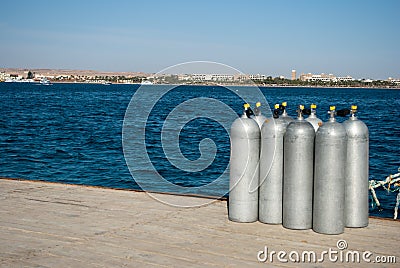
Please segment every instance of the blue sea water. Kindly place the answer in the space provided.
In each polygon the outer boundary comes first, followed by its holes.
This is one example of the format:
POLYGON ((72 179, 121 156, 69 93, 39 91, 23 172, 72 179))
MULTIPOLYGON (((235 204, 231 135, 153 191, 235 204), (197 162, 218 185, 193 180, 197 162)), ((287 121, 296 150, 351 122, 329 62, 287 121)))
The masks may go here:
MULTIPOLYGON (((124 119, 130 101, 140 85, 55 84, 49 87, 26 83, 0 83, 0 176, 8 177, 120 188, 139 189, 128 168, 124 156, 122 134, 124 119)), ((161 133, 167 117, 176 106, 194 98, 209 98, 216 99, 230 106, 237 114, 241 113, 243 101, 231 91, 218 86, 179 86, 166 93, 152 108, 148 118, 140 109, 134 110, 136 116, 146 121, 145 136, 146 148, 150 161, 158 173, 174 184, 186 187, 184 192, 214 195, 224 195, 229 189, 228 177, 224 176, 221 182, 208 192, 198 191, 196 187, 206 185, 219 177, 228 168, 230 147, 229 135, 219 122, 203 116, 187 122, 179 131, 179 149, 188 160, 195 160, 200 157, 199 144, 205 138, 210 138, 215 143, 216 157, 205 170, 196 172, 184 171, 168 161, 161 143, 161 133)), ((398 127, 400 111, 400 91, 387 89, 311 88, 260 88, 270 105, 287 100, 289 114, 295 116, 296 105, 303 104, 318 103, 318 114, 325 122, 329 105, 335 105, 339 108, 347 108, 352 104, 357 104, 359 108, 359 118, 368 125, 370 133, 370 178, 381 180, 390 174, 394 174, 400 166, 399 155, 400 131, 398 127)), ((383 207, 384 211, 370 210, 371 215, 383 217, 392 217, 396 194, 378 189, 377 193, 383 207)), ((148 86, 144 94, 140 95, 144 102, 164 86, 148 86)), ((153 171, 145 169, 133 172, 134 176, 138 174, 144 178, 154 176, 153 171)), ((210 105, 204 105, 203 109, 211 114, 223 115, 224 111, 215 109, 210 105)), ((183 107, 186 114, 193 113, 190 104, 183 107)), ((155 190, 168 191, 155 186, 155 190)), ((239 92, 243 89, 238 87, 239 92)))

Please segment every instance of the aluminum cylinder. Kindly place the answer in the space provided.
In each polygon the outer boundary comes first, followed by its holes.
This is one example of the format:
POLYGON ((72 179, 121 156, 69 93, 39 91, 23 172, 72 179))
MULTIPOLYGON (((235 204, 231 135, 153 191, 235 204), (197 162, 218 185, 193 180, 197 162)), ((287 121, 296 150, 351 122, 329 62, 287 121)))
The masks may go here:
POLYGON ((294 121, 294 119, 287 114, 286 110, 285 109, 280 117, 281 118, 288 124, 294 121))
POLYGON ((312 124, 316 132, 318 129, 322 124, 323 123, 321 119, 319 119, 316 115, 316 111, 317 105, 315 104, 311 104, 310 108, 310 114, 306 120, 312 124))
POLYGON ((322 124, 322 120, 317 117, 315 113, 316 112, 311 112, 311 113, 307 119, 305 120, 311 123, 314 128, 315 132, 318 130, 319 126, 323 125, 322 124))
POLYGON ((267 118, 266 117, 262 115, 261 108, 261 103, 259 102, 256 103, 256 108, 254 110, 254 115, 255 115, 253 119, 256 121, 259 126, 259 127, 261 131, 262 126, 267 118))
POLYGON ((285 228, 294 229, 310 229, 312 226, 312 211, 313 189, 313 178, 314 144, 315 133, 314 129, 310 123, 306 121, 302 117, 289 124, 284 135, 284 166, 283 189, 283 214, 282 223, 285 228))
POLYGON ((255 120, 249 118, 245 115, 233 122, 230 133, 231 141, 230 170, 230 188, 228 208, 229 219, 236 222, 253 222, 258 220, 258 195, 259 173, 260 132, 260 129, 255 120))
POLYGON ((286 112, 287 102, 283 102, 281 106, 282 114, 280 117, 288 123, 286 124, 288 124, 294 121, 294 119, 288 115, 287 110, 286 112))
POLYGON ((267 118, 261 114, 257 115, 256 116, 255 114, 254 119, 257 123, 258 124, 260 129, 262 128, 262 126, 266 120, 267 118))
POLYGON ((345 184, 345 177, 347 137, 346 131, 343 125, 337 122, 335 118, 331 117, 328 122, 324 123, 317 131, 315 141, 315 156, 314 179, 314 195, 313 218, 313 231, 324 234, 341 234, 344 230, 344 208, 345 202, 344 198, 345 184))
POLYGON ((263 125, 261 131, 260 171, 259 205, 259 221, 264 223, 275 224, 282 224, 282 200, 283 178, 283 139, 288 123, 281 118, 269 118, 263 125))
POLYGON ((368 179, 369 159, 369 138, 368 127, 352 113, 351 117, 343 123, 343 125, 347 132, 347 158, 345 178, 345 212, 344 214, 346 227, 364 227, 368 226, 368 217, 369 213, 368 196, 369 183, 368 179))

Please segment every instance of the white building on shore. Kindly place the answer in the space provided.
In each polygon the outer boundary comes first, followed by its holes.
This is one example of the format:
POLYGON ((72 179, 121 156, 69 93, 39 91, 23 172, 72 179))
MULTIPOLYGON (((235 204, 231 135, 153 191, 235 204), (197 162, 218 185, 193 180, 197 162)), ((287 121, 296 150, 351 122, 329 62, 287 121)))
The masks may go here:
POLYGON ((234 79, 234 75, 226 74, 192 74, 191 77, 192 80, 197 81, 224 81, 222 82, 233 81, 234 79))
POLYGON ((400 85, 400 78, 396 78, 398 79, 390 77, 389 77, 387 81, 397 85, 400 85))
POLYGON ((267 78, 267 76, 266 75, 256 74, 250 74, 249 77, 251 80, 266 80, 267 78))
POLYGON ((5 72, 0 72, 0 81, 4 81, 8 79, 10 79, 10 75, 5 72))
POLYGON ((353 81, 356 80, 352 77, 350 76, 347 76, 343 77, 336 77, 336 81, 341 81, 345 82, 349 81, 353 81))
POLYGON ((300 76, 300 80, 302 81, 311 82, 315 82, 319 81, 324 82, 342 82, 355 81, 353 80, 355 79, 350 76, 341 77, 337 77, 332 74, 325 74, 323 73, 319 74, 315 74, 309 73, 307 74, 301 74, 300 76))

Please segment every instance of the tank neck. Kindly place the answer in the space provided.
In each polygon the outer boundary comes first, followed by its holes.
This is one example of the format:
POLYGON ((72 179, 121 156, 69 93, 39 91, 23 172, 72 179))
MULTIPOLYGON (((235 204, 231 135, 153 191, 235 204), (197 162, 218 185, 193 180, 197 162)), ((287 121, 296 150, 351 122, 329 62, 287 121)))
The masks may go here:
POLYGON ((357 115, 356 117, 356 112, 355 111, 351 111, 351 114, 349 119, 352 120, 358 120, 357 115))
POLYGON ((297 120, 302 121, 300 120, 304 120, 303 112, 304 108, 304 107, 303 105, 299 105, 298 109, 296 110, 297 114, 297 120))
POLYGON ((247 118, 247 109, 245 108, 244 107, 242 115, 239 117, 243 118, 247 118))
POLYGON ((304 120, 304 117, 301 110, 296 111, 298 112, 297 119, 297 120, 301 121, 304 120))
POLYGON ((329 122, 336 122, 336 110, 332 110, 328 112, 330 115, 329 122))
POLYGON ((261 109, 259 107, 255 107, 257 108, 254 108, 254 115, 256 116, 260 116, 261 114, 261 109))
POLYGON ((312 110, 310 116, 309 114, 309 118, 316 118, 316 112, 312 110))
POLYGON ((250 118, 255 115, 254 114, 254 113, 250 106, 247 103, 245 106, 244 104, 243 116, 247 116, 245 117, 250 118))
POLYGON ((311 112, 310 116, 316 116, 316 109, 312 108, 311 107, 311 112))

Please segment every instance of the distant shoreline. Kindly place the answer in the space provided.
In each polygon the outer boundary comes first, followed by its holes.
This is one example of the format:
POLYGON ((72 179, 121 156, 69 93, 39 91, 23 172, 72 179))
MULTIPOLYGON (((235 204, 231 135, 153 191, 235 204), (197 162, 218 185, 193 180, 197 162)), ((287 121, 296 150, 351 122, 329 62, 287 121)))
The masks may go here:
POLYGON ((400 89, 400 79, 384 80, 358 79, 339 81, 310 81, 298 78, 294 80, 282 76, 273 78, 272 76, 264 77, 264 79, 250 79, 251 75, 243 75, 243 77, 235 77, 228 79, 222 75, 221 77, 205 79, 203 76, 193 78, 189 75, 169 74, 161 74, 138 72, 108 72, 92 70, 45 69, 33 68, 34 69, 22 68, 0 68, 0 82, 12 79, 22 79, 33 78, 37 83, 41 79, 47 79, 52 83, 72 83, 95 84, 137 84, 141 85, 144 81, 148 81, 155 85, 176 85, 199 86, 254 86, 272 88, 288 88, 292 87, 299 88, 363 88, 386 89, 400 89))
MULTIPOLYGON (((114 83, 110 82, 110 83, 106 85, 101 83, 74 81, 51 81, 52 84, 78 84, 99 85, 103 85, 105 86, 110 85, 128 85, 151 86, 208 86, 210 87, 214 86, 229 87, 229 86, 234 87, 250 87, 273 88, 321 88, 344 89, 373 89, 380 90, 384 89, 395 90, 399 90, 400 86, 385 87, 363 86, 340 86, 318 85, 319 86, 313 85, 270 85, 248 84, 225 84, 207 83, 187 84, 181 83, 183 84, 179 84, 157 83, 153 84, 129 83, 114 83)), ((0 82, 0 84, 17 84, 21 83, 28 84, 39 84, 39 82, 11 82, 13 83, 0 82)))

